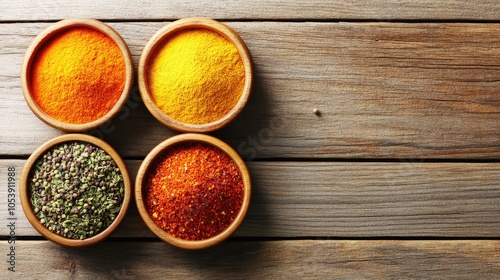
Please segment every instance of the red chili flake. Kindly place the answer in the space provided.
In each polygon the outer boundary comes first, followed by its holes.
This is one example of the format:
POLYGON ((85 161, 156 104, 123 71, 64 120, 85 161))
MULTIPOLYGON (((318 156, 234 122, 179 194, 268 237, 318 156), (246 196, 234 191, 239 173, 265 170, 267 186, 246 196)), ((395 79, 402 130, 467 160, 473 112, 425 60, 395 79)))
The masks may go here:
POLYGON ((241 174, 237 166, 228 155, 216 147, 203 143, 183 143, 177 144, 163 152, 152 165, 148 172, 147 179, 147 186, 145 193, 146 209, 156 224, 164 230, 176 237, 186 240, 202 240, 210 238, 218 234, 228 227, 237 215, 242 205, 244 193, 244 188, 241 174))

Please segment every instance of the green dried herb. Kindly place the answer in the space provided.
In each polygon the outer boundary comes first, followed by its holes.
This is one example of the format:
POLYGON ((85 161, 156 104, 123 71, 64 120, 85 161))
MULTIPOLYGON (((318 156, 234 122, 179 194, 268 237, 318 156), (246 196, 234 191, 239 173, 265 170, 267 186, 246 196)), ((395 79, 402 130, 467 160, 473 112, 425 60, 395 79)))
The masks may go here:
POLYGON ((43 225, 51 231, 64 237, 72 239, 83 239, 91 237, 103 231, 114 221, 119 212, 124 196, 124 187, 122 175, 114 160, 103 150, 88 143, 73 142, 59 145, 47 152, 35 163, 29 188, 31 204, 36 215, 43 225))

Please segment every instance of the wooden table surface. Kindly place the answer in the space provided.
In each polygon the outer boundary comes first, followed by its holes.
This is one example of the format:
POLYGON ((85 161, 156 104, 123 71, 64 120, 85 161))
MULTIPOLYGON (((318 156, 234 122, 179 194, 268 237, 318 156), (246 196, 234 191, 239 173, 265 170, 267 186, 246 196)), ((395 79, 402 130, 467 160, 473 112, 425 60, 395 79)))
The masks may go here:
MULTIPOLYGON (((256 278, 336 278, 343 279, 462 278, 491 279, 500 277, 500 7, 497 0, 460 1, 400 0, 314 0, 304 1, 262 0, 208 1, 162 0, 52 1, 0 1, 0 256, 0 279, 46 278, 53 279, 256 278), (133 204, 119 229, 104 243, 84 249, 66 248, 43 239, 25 219, 17 197, 14 211, 10 213, 8 204, 9 176, 17 181, 25 160, 42 143, 63 133, 42 123, 27 107, 20 88, 20 66, 25 50, 37 34, 53 22, 70 17, 92 17, 108 23, 120 33, 130 48, 136 66, 144 45, 157 30, 173 20, 194 16, 210 17, 224 22, 240 34, 253 56, 255 71, 254 91, 244 112, 229 126, 212 134, 234 147, 248 163, 254 185, 252 202, 247 217, 238 231, 222 245, 202 251, 184 251, 159 241, 145 226, 133 204)), ((107 141, 124 157, 134 178, 141 161, 154 146, 177 133, 163 126, 152 117, 140 100, 138 91, 136 87, 124 110, 108 125, 89 132, 107 141)))

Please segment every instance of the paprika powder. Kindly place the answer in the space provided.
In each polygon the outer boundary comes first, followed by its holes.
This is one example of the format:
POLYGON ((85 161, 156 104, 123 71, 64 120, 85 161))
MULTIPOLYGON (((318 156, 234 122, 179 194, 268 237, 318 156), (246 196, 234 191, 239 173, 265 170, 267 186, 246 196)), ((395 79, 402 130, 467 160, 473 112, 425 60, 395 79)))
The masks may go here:
POLYGON ((216 236, 229 226, 236 217, 242 206, 245 191, 241 172, 235 162, 226 154, 218 148, 202 142, 180 142, 162 152, 151 165, 145 178, 144 199, 145 208, 155 224, 171 235, 184 240, 204 240, 216 236))
POLYGON ((124 56, 118 45, 107 35, 90 27, 76 26, 59 31, 39 48, 32 62, 30 82, 32 98, 39 108, 49 116, 63 123, 76 124, 88 123, 97 120, 105 115, 115 106, 124 90, 126 79, 126 68, 124 56))

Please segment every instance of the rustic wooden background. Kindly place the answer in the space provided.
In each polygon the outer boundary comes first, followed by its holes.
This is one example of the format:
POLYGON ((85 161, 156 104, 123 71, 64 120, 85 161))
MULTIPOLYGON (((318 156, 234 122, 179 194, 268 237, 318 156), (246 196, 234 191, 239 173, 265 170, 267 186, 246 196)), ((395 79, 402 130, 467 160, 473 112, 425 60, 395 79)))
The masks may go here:
MULTIPOLYGON (((159 278, 338 278, 342 279, 405 278, 500 278, 500 3, 496 0, 460 1, 401 0, 217 1, 146 1, 88 0, 80 2, 22 0, 0 2, 0 226, 0 279, 46 278, 146 279, 159 278), (136 65, 144 45, 157 30, 174 19, 202 15, 222 21, 237 31, 247 44, 253 57, 255 69, 255 88, 244 112, 229 126, 212 134, 232 145, 248 162, 254 186, 253 198, 247 218, 234 236, 219 246, 203 251, 181 251, 161 242, 145 227, 133 204, 121 227, 104 243, 86 249, 69 249, 44 240, 25 219, 17 197, 15 237, 16 273, 8 272, 9 237, 7 195, 8 167, 15 167, 17 178, 27 157, 42 143, 62 133, 40 122, 25 104, 20 88, 19 71, 24 52, 35 36, 51 23, 69 17, 93 17, 108 23, 120 33, 129 46, 136 65), (318 116, 312 113, 315 107, 322 113, 318 116)), ((106 139, 126 159, 133 177, 145 155, 157 144, 176 133, 157 122, 144 107, 135 88, 125 109, 108 125, 88 133, 106 139)))

